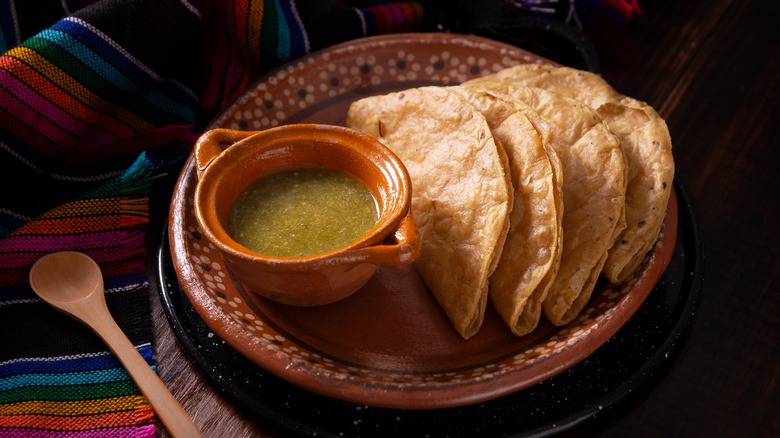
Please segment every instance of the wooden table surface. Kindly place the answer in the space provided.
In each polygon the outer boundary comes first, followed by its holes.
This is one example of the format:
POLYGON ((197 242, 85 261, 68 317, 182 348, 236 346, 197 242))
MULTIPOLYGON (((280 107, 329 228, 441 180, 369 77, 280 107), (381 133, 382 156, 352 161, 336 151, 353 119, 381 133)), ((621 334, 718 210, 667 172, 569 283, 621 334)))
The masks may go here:
MULTIPOLYGON (((649 102, 667 121, 672 137, 678 180, 689 192, 705 255, 705 278, 698 309, 684 345, 674 360, 647 389, 625 400, 621 408, 563 433, 576 436, 780 436, 780 232, 776 223, 780 215, 780 110, 780 3, 773 0, 643 0, 644 15, 627 26, 605 20, 596 22, 590 37, 598 52, 604 77, 621 93, 649 102)), ((284 436, 262 422, 243 414, 210 385, 181 349, 164 316, 159 299, 151 297, 156 332, 159 373, 206 436, 284 436)))

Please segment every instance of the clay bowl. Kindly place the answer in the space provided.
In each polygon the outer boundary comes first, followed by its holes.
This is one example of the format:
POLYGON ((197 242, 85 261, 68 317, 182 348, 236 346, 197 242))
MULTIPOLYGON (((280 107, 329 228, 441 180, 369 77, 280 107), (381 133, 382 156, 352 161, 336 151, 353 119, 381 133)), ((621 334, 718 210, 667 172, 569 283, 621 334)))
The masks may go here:
POLYGON ((379 266, 401 266, 410 264, 420 252, 420 242, 411 213, 411 182, 405 167, 391 151, 372 137, 344 127, 319 124, 292 124, 255 132, 225 129, 211 130, 202 135, 196 144, 194 152, 198 179, 194 197, 195 215, 205 237, 219 251, 235 279, 241 282, 249 291, 280 303, 299 306, 316 306, 335 302, 349 296, 362 287, 374 274, 379 266), (303 257, 280 257, 256 252, 236 242, 230 235, 228 225, 230 209, 239 194, 257 179, 279 171, 300 168, 324 168, 343 172, 358 179, 370 190, 377 202, 379 217, 377 223, 361 237, 346 246, 325 253, 303 257))

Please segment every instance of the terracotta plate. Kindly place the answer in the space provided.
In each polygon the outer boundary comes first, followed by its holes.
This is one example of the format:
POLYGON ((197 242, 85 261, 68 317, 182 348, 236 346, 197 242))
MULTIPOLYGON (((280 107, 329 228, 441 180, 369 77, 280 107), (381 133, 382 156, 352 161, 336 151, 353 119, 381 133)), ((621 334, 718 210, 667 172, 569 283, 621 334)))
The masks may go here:
MULTIPOLYGON (((528 387, 571 367, 601 346, 637 311, 665 270, 673 253, 677 230, 677 199, 672 191, 662 235, 639 273, 620 287, 602 281, 579 318, 563 328, 543 322, 531 335, 514 337, 490 305, 481 332, 466 341, 460 337, 412 267, 383 269, 362 289, 344 301, 316 308, 297 308, 280 305, 249 294, 233 280, 214 248, 203 239, 193 215, 192 200, 196 177, 191 157, 176 182, 169 217, 169 236, 172 258, 181 287, 196 311, 214 333, 255 364, 289 382, 316 393, 360 404, 401 409, 425 409, 461 406, 491 399, 528 387)), ((360 97, 428 84, 454 84, 522 62, 548 62, 537 56, 508 45, 482 38, 442 34, 408 34, 362 39, 330 48, 292 63, 269 74, 215 120, 210 127, 257 130, 280 124, 307 122, 343 124, 349 104, 360 97)))

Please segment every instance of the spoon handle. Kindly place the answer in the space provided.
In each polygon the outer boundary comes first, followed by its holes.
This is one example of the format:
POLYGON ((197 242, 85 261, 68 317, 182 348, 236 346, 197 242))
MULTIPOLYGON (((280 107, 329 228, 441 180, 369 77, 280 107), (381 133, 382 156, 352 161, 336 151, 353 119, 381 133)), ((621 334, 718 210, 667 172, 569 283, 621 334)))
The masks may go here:
POLYGON ((124 333, 111 316, 105 304, 105 300, 101 300, 103 309, 99 311, 94 308, 98 303, 87 304, 87 300, 71 304, 83 307, 78 312, 78 317, 100 336, 118 358, 134 381, 149 401, 153 409, 169 434, 175 438, 184 437, 202 437, 201 433, 178 402, 158 376, 135 348, 124 333))

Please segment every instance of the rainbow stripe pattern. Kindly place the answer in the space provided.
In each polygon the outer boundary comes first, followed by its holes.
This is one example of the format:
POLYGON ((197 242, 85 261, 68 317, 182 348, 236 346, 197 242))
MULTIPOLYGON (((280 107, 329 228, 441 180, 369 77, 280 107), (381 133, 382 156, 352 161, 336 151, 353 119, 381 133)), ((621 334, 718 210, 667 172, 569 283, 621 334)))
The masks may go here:
POLYGON ((424 15, 424 9, 418 2, 397 2, 399 3, 379 4, 355 9, 360 16, 364 28, 363 35, 368 35, 381 34, 393 32, 413 31, 421 26, 424 15))
POLYGON ((74 163, 82 163, 139 149, 132 139, 142 135, 152 148, 170 140, 170 136, 155 137, 149 134, 160 128, 183 131, 194 123, 198 101, 193 91, 177 81, 163 79, 97 28, 76 17, 68 17, 33 36, 0 56, 0 99, 4 103, 0 109, 5 136, 15 138, 15 143, 2 145, 33 163, 42 157, 74 163))
POLYGON ((157 435, 157 420, 148 402, 104 344, 85 326, 51 308, 35 296, 28 283, 29 269, 38 258, 53 251, 80 250, 95 259, 103 271, 108 307, 120 326, 152 368, 156 370, 149 306, 149 284, 145 269, 151 191, 155 175, 180 166, 209 120, 238 96, 260 75, 290 60, 335 43, 372 34, 415 30, 422 21, 422 7, 410 2, 355 6, 347 3, 300 0, 66 0, 36 4, 0 1, 0 437, 151 437, 157 435))
POLYGON ((123 174, 29 221, 0 240, 0 324, 0 338, 3 349, 0 353, 0 436, 49 436, 60 432, 69 436, 155 436, 155 422, 151 407, 118 361, 85 326, 51 309, 34 295, 27 283, 29 268, 38 258, 50 252, 65 250, 77 250, 87 253, 97 261, 103 273, 109 307, 148 363, 153 367, 150 325, 146 317, 137 318, 147 313, 148 285, 144 272, 144 239, 148 216, 149 177, 155 165, 142 153, 138 160, 123 174))
MULTIPOLYGON (((51 435, 52 432, 64 432, 70 437, 94 436, 117 437, 123 436, 150 437, 155 436, 154 414, 147 400, 142 396, 125 371, 112 355, 106 352, 51 358, 24 358, 0 364, 0 425, 0 437, 30 437, 51 435)), ((139 351, 147 360, 151 362, 151 345, 140 346, 139 351)))

